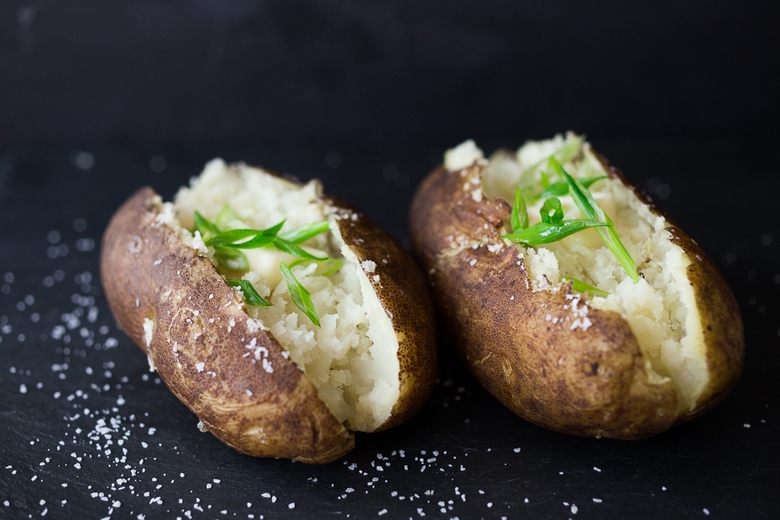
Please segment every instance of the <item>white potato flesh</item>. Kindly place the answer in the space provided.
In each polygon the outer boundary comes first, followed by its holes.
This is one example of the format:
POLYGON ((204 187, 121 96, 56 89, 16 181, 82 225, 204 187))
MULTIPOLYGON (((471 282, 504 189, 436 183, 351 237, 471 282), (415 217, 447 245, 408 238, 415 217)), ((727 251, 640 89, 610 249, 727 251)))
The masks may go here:
MULTIPOLYGON (((583 231, 553 243, 535 247, 519 246, 534 291, 558 291, 567 278, 574 278, 607 292, 607 296, 582 296, 582 305, 619 312, 628 323, 647 361, 645 368, 652 381, 671 380, 677 391, 681 409, 693 409, 709 379, 702 327, 693 290, 686 271, 690 261, 681 248, 672 242, 665 218, 653 213, 647 205, 618 179, 609 178, 597 182, 588 189, 616 227, 619 237, 636 263, 641 278, 634 283, 594 229, 583 231)), ((515 187, 539 183, 548 158, 554 154, 568 173, 577 178, 608 175, 582 137, 569 134, 544 141, 527 143, 514 154, 499 153, 490 158, 483 175, 483 188, 486 196, 514 202, 515 187)), ((566 219, 585 218, 569 195, 559 197, 566 219)), ((473 143, 467 143, 459 153, 456 148, 449 156, 458 159, 467 156, 482 161, 482 151, 475 152, 473 143)), ((527 201, 530 226, 540 221, 539 211, 543 201, 527 201)), ((510 232, 510 223, 506 222, 505 233, 510 232)))
MULTIPOLYGON (((242 277, 250 281, 259 294, 273 305, 266 307, 247 306, 247 312, 271 332, 318 389, 318 394, 336 417, 353 431, 373 431, 387 420, 400 394, 398 340, 392 324, 368 278, 371 262, 359 260, 342 239, 336 221, 351 216, 324 203, 320 197, 322 189, 317 180, 300 185, 251 167, 241 165, 229 166, 218 158, 208 163, 203 173, 175 195, 175 216, 183 228, 193 229, 195 210, 213 222, 226 203, 238 215, 227 227, 265 229, 285 220, 282 232, 310 224, 326 221, 330 222, 330 231, 319 235, 303 244, 309 252, 344 262, 339 270, 326 276, 317 274, 318 262, 306 261, 292 266, 291 271, 310 293, 321 324, 318 328, 294 303, 279 268, 281 261, 290 264, 299 259, 288 254, 266 248, 244 250, 251 270, 242 277)), ((198 233, 190 239, 193 247, 213 259, 213 248, 200 247, 198 233)))

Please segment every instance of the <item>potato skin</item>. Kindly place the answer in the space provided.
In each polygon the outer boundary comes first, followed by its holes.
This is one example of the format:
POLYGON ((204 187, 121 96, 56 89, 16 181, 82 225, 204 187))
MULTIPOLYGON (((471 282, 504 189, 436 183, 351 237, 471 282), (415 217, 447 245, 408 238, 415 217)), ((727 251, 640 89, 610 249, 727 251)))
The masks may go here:
MULTIPOLYGON (((160 199, 150 187, 139 190, 120 207, 111 220, 103 237, 100 270, 106 298, 120 326, 136 344, 145 351, 168 387, 218 439, 241 452, 252 456, 289 458, 308 463, 326 463, 340 458, 354 447, 354 436, 331 413, 304 372, 293 362, 272 334, 256 327, 245 311, 235 292, 217 272, 212 262, 181 242, 178 233, 158 220, 161 209, 160 199), (148 345, 145 338, 144 319, 154 320, 155 326, 148 345)), ((415 308, 423 314, 418 332, 403 333, 407 325, 416 326, 420 323, 394 320, 394 326, 411 341, 402 343, 400 355, 408 359, 425 359, 420 367, 401 366, 410 372, 402 375, 402 395, 387 426, 399 423, 417 411, 428 396, 435 380, 434 328, 430 300, 426 322, 424 302, 415 308)), ((361 216, 346 226, 356 235, 365 230, 375 243, 382 241, 383 232, 361 216)), ((391 291, 395 288, 382 272, 384 285, 391 291)), ((401 303, 390 302, 390 307, 411 305, 403 297, 401 303)), ((428 294, 420 273, 419 287, 428 294)), ((384 248, 395 254, 389 244, 384 248)), ((408 297, 420 295, 411 291, 408 297)))
MULTIPOLYGON (((429 276, 441 326, 460 359, 489 392, 516 414, 542 427, 573 435, 635 440, 657 434, 714 406, 733 387, 741 371, 744 342, 742 324, 733 295, 713 264, 687 235, 670 224, 675 240, 694 260, 688 270, 690 280, 697 291, 707 347, 710 382, 692 411, 681 413, 676 392, 669 381, 659 384, 649 380, 643 368, 645 361, 635 337, 619 313, 587 307, 586 297, 572 291, 570 283, 558 292, 533 291, 523 261, 514 245, 499 247, 501 226, 512 210, 506 201, 473 196, 474 188, 482 186, 481 176, 484 165, 478 162, 467 168, 452 173, 440 165, 421 183, 410 208, 410 226, 413 248, 429 276)), ((629 185, 621 173, 608 166, 608 173, 629 185)))

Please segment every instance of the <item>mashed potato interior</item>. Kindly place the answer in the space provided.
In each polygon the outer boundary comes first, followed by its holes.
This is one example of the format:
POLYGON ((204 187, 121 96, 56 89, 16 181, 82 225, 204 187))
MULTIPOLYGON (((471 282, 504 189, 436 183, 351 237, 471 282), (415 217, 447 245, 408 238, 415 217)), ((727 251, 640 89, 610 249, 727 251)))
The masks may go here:
MULTIPOLYGON (((318 235, 303 245, 317 256, 326 256, 343 262, 340 269, 325 276, 318 273, 319 262, 305 261, 291 266, 292 272, 310 294, 320 320, 319 328, 295 305, 279 269, 280 262, 291 264, 299 259, 288 254, 265 248, 245 250, 251 269, 244 277, 272 307, 247 307, 248 313, 270 331, 288 352, 291 358, 307 375, 318 389, 319 395, 335 416, 354 431, 372 431, 386 421, 399 395, 399 363, 397 359, 398 343, 393 327, 357 258, 341 239, 335 220, 349 217, 324 204, 319 198, 322 188, 316 180, 302 186, 245 166, 228 166, 220 159, 209 163, 201 175, 177 193, 175 200, 176 214, 182 226, 192 230, 194 212, 199 211, 206 219, 214 220, 226 203, 236 212, 235 221, 228 223, 231 228, 266 229, 285 219, 284 231, 323 221, 330 221, 330 232, 318 235)), ((213 256, 213 250, 201 248, 204 253, 213 256)))
MULTIPOLYGON (((588 304, 594 308, 618 311, 629 324, 647 360, 646 370, 653 380, 671 379, 677 390, 682 408, 692 407, 707 383, 708 377, 702 330, 693 290, 685 272, 690 261, 679 246, 673 244, 664 218, 655 214, 621 181, 609 178, 593 184, 589 191, 613 221, 623 243, 635 262, 641 277, 638 283, 634 283, 594 230, 583 231, 553 243, 537 247, 520 247, 534 290, 559 291, 565 277, 575 278, 609 293, 607 297, 589 297, 588 304)), ((515 187, 541 182, 541 173, 550 155, 555 154, 568 173, 577 178, 606 175, 604 168, 581 138, 570 134, 545 141, 527 143, 514 154, 500 153, 491 157, 483 178, 484 192, 490 197, 513 202, 515 187)), ((566 219, 584 218, 569 195, 560 197, 566 219)), ((528 201, 529 225, 540 221, 539 210, 543 201, 528 201)))

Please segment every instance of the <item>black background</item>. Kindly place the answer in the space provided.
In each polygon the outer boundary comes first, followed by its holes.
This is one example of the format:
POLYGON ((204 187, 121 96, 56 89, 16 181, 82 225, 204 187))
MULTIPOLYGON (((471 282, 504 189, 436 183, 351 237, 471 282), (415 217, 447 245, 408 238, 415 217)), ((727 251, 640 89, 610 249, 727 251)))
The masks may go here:
POLYGON ((262 518, 314 516, 344 518, 623 518, 775 518, 780 504, 780 394, 776 384, 780 361, 780 263, 777 195, 779 126, 780 4, 768 1, 594 2, 448 2, 156 1, 9 1, 0 4, 0 517, 23 518, 262 518), (145 358, 116 327, 101 294, 97 268, 100 236, 113 210, 138 186, 150 183, 168 198, 212 156, 263 165, 307 178, 319 176, 330 191, 354 203, 407 244, 406 213, 415 188, 448 147, 472 137, 488 151, 571 129, 586 134, 594 146, 655 197, 716 261, 734 290, 746 324, 746 371, 732 395, 708 415, 650 440, 629 443, 565 437, 528 425, 501 407, 442 348, 441 376, 431 401, 411 422, 386 433, 358 436, 356 449, 342 461, 323 467, 243 457, 194 429, 196 420, 147 369, 145 358))

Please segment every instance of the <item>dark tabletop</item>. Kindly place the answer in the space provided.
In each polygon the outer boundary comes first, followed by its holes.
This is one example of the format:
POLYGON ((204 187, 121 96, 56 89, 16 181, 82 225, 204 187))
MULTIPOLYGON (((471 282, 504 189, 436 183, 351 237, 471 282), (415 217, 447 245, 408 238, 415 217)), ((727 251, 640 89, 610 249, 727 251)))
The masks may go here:
POLYGON ((210 518, 573 518, 780 518, 780 180, 778 161, 780 106, 780 3, 763 0, 687 0, 675 2, 472 1, 178 0, 4 0, 0 5, 0 518, 210 518), (196 428, 197 420, 149 369, 145 355, 118 329, 101 292, 98 267, 100 239, 112 212, 139 186, 150 184, 168 199, 213 157, 259 165, 305 178, 320 177, 329 191, 358 207, 408 246, 407 213, 415 188, 447 148, 472 137, 488 152, 568 130, 578 131, 669 213, 711 256, 734 291, 744 319, 747 339, 745 372, 731 395, 708 414, 647 441, 625 442, 567 437, 526 423, 501 406, 454 360, 446 343, 440 342, 440 374, 432 397, 419 414, 400 427, 374 435, 357 434, 355 449, 340 461, 321 467, 242 456, 196 428))
POLYGON ((574 438, 542 430, 512 415, 483 390, 441 345, 441 372, 432 398, 418 415, 401 427, 375 435, 358 434, 355 450, 340 461, 319 468, 289 461, 256 459, 240 455, 196 428, 197 420, 148 369, 146 358, 117 327, 102 296, 98 270, 99 243, 104 226, 117 205, 138 186, 151 183, 167 198, 212 156, 261 164, 309 178, 316 173, 333 192, 355 203, 405 242, 406 211, 415 186, 442 153, 439 147, 340 148, 267 143, 252 147, 225 145, 195 149, 45 148, 12 150, 0 154, 0 413, 0 517, 110 518, 236 518, 321 517, 548 518, 657 517, 696 518, 773 518, 780 503, 780 397, 776 383, 780 360, 780 231, 777 224, 777 167, 761 159, 770 142, 616 140, 594 144, 639 185, 647 189, 716 261, 735 292, 746 324, 747 358, 744 373, 733 394, 709 414, 649 440, 630 442, 574 438))

